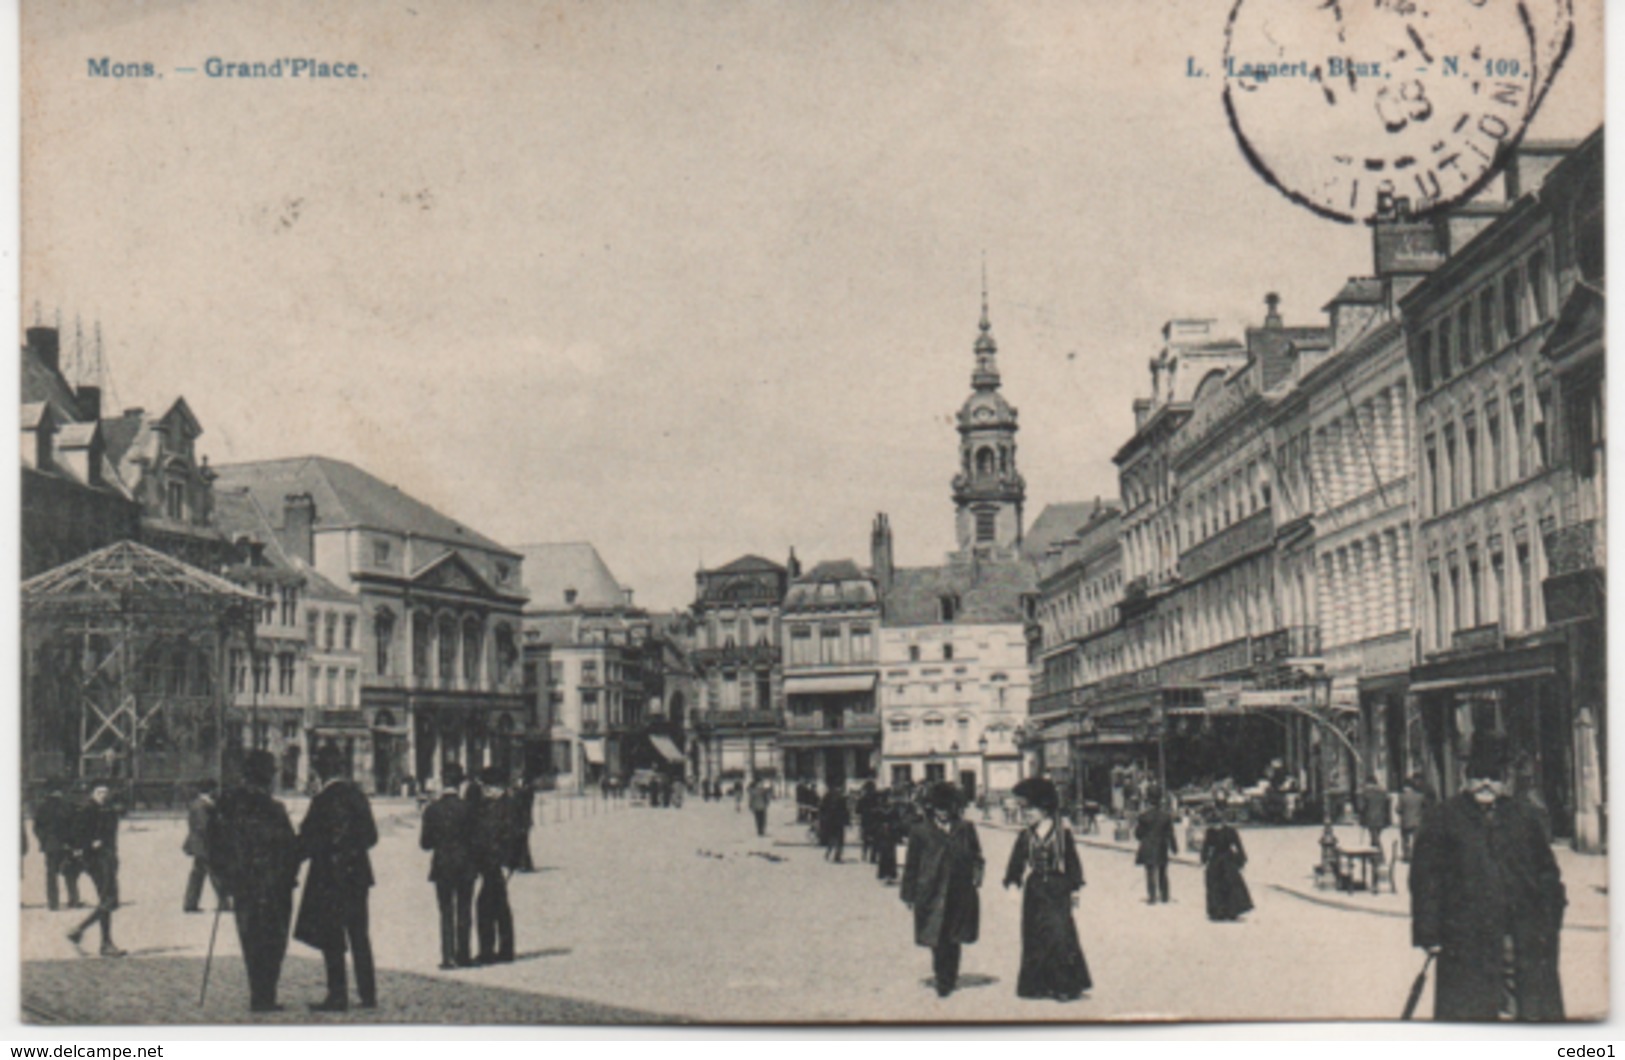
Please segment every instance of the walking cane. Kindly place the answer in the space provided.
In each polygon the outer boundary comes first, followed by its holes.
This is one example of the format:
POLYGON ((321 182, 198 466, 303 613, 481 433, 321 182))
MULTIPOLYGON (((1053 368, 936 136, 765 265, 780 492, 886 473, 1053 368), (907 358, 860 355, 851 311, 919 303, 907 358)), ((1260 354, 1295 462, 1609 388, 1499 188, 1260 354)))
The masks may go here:
POLYGON ((1424 989, 1428 972, 1437 954, 1430 952, 1421 970, 1413 982, 1401 1018, 1403 1022, 1411 1019, 1417 1007, 1424 989))
POLYGON ((204 1005, 218 929, 223 909, 223 903, 217 901, 216 913, 213 921, 200 992, 199 1003, 200 1007, 204 1005))

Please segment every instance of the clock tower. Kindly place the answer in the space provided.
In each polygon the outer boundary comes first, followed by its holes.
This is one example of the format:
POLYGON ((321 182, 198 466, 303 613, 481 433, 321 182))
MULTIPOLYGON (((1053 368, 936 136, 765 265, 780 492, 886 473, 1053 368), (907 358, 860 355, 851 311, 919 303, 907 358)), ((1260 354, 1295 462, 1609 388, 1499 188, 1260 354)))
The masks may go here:
POLYGON ((1026 485, 1016 466, 1017 411, 1002 397, 996 359, 997 347, 991 332, 984 280, 979 334, 974 345, 973 391, 958 413, 961 466, 952 483, 958 546, 961 552, 995 553, 1020 549, 1023 533, 1022 513, 1026 485))

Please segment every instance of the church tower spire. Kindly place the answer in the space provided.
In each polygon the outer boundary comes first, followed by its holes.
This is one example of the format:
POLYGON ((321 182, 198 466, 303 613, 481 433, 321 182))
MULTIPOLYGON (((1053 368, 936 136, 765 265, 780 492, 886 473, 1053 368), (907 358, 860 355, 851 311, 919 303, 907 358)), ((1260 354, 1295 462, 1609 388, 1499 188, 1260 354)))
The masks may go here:
POLYGON ((997 362, 997 345, 991 330, 984 258, 981 313, 973 349, 972 392, 957 415, 960 438, 960 470, 952 482, 956 517, 956 535, 960 552, 988 553, 1018 549, 1022 543, 1025 485, 1016 465, 1017 410, 1003 398, 997 362))

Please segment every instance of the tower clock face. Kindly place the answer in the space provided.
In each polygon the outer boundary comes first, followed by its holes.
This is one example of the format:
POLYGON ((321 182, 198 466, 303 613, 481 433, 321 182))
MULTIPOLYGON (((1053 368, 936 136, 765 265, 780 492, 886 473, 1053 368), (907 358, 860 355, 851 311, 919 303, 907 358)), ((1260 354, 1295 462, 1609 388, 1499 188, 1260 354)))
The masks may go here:
POLYGON ((978 422, 985 422, 990 421, 993 417, 993 412, 990 408, 983 407, 976 410, 974 414, 974 419, 978 422))

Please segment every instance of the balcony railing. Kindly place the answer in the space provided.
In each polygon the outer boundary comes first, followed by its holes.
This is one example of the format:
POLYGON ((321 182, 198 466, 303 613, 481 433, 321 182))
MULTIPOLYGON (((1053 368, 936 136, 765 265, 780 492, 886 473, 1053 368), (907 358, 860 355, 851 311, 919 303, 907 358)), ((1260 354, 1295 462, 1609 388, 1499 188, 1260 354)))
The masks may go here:
POLYGON ((781 723, 780 715, 774 711, 748 710, 707 710, 698 712, 695 719, 697 725, 715 728, 751 728, 756 729, 777 728, 781 723))
POLYGON ((779 661, 780 649, 775 645, 760 645, 697 649, 691 654, 692 662, 699 667, 710 667, 732 665, 756 668, 773 665, 779 661))
POLYGON ((1210 572, 1249 553, 1271 547, 1274 541, 1273 517, 1270 508, 1266 507, 1221 531, 1182 553, 1179 562, 1180 572, 1185 582, 1190 583, 1210 572))
POLYGON ((801 732, 829 732, 833 731, 878 732, 880 725, 878 713, 871 711, 856 711, 848 710, 840 712, 793 712, 787 715, 785 727, 790 731, 801 732))

